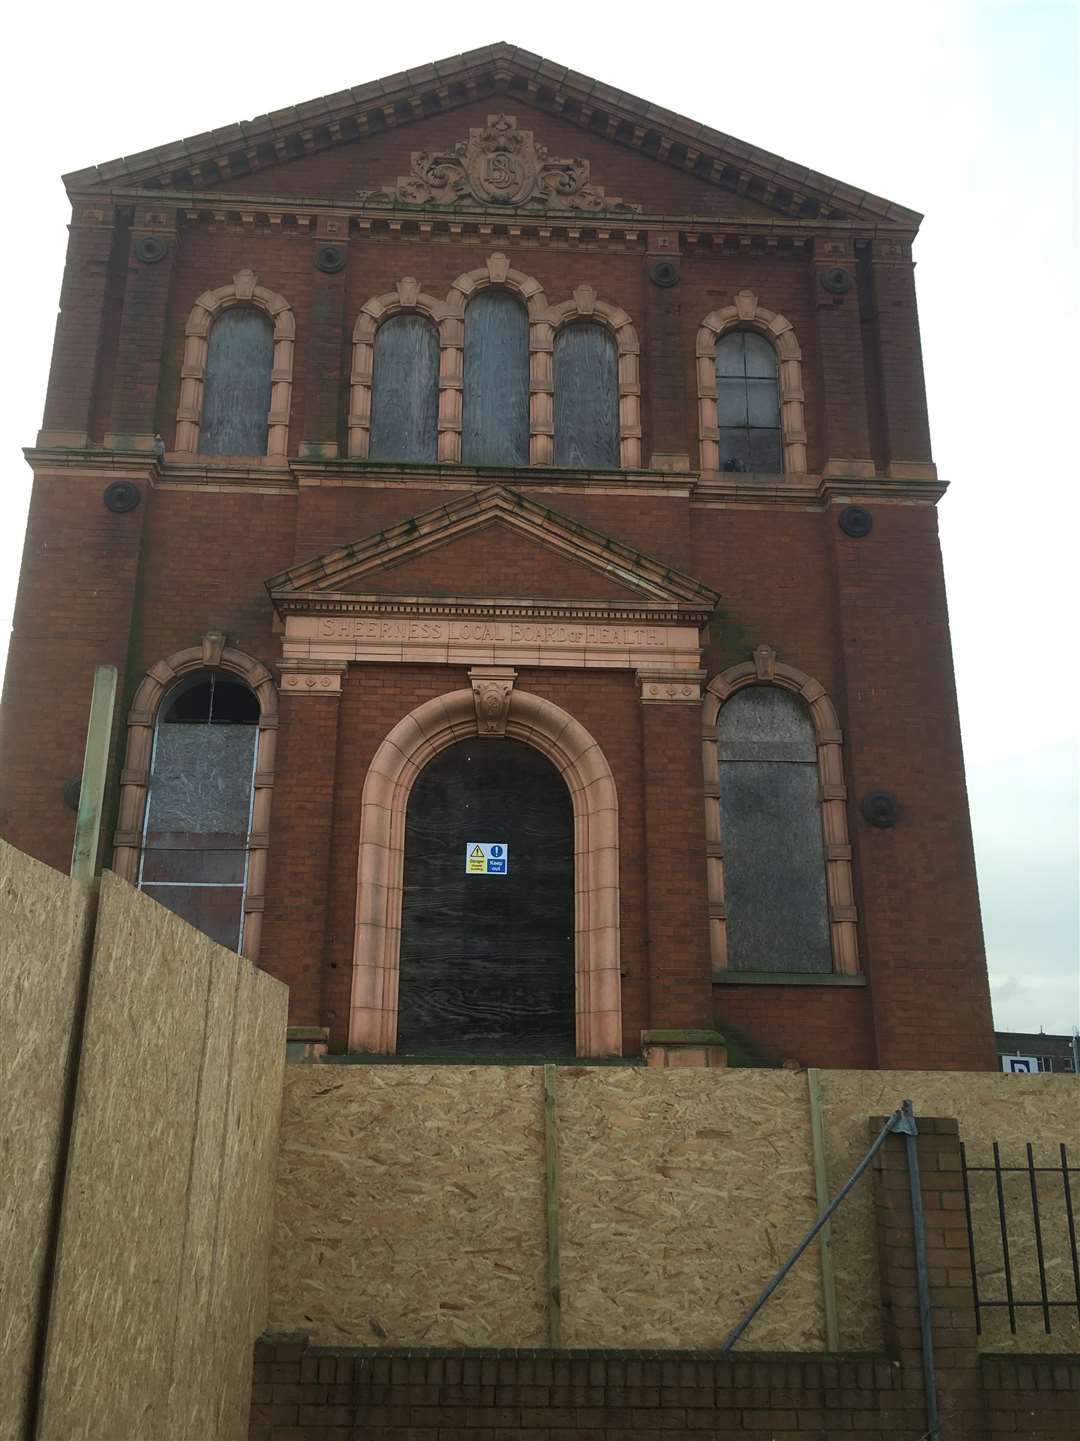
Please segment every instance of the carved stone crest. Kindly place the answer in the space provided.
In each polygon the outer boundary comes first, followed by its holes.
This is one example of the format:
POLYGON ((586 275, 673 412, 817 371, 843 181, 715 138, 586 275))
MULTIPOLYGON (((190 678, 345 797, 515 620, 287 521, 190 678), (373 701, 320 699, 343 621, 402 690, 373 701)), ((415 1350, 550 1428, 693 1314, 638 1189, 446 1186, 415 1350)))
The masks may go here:
POLYGON ((609 214, 635 214, 641 207, 604 194, 602 187, 591 185, 589 162, 582 158, 550 158, 546 146, 535 142, 531 131, 518 129, 515 115, 489 115, 486 126, 470 130, 468 140, 457 143, 450 151, 415 151, 411 157, 411 175, 399 178, 395 186, 358 192, 358 199, 365 204, 392 206, 465 206, 471 202, 483 205, 557 211, 566 210, 609 214))
POLYGON ((505 735, 516 671, 510 667, 473 667, 469 673, 473 691, 476 713, 478 734, 493 736, 505 735))

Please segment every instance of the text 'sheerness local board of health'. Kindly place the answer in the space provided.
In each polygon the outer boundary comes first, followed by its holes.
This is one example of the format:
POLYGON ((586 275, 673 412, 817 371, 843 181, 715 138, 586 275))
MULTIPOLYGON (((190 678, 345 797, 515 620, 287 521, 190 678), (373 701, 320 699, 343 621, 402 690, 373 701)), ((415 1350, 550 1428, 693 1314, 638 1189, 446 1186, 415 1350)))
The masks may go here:
POLYGON ((465 870, 468 875, 506 875, 508 870, 508 845, 504 842, 481 842, 471 841, 466 843, 465 870))

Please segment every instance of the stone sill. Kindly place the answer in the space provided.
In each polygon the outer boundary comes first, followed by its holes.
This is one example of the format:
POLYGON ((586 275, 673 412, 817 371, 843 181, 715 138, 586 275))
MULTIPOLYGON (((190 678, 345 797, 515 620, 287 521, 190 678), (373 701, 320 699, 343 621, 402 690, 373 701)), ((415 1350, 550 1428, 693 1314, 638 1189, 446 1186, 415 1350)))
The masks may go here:
POLYGON ((869 981, 865 974, 818 973, 804 972, 777 972, 722 970, 713 970, 712 981, 714 985, 734 985, 865 986, 869 981))
POLYGON ((464 1053, 460 1055, 390 1055, 362 1052, 327 1053, 319 1058, 322 1065, 347 1065, 439 1067, 513 1066, 540 1067, 549 1064, 561 1067, 644 1067, 642 1057, 602 1057, 534 1054, 512 1055, 479 1055, 464 1053))

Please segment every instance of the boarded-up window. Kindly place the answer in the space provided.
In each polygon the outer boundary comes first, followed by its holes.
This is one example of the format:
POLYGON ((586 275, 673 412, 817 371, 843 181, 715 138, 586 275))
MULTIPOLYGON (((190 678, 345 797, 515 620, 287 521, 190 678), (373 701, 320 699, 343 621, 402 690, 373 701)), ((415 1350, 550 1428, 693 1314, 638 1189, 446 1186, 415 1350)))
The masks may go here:
POLYGON ((777 687, 755 686, 738 691, 720 708, 717 731, 729 964, 733 970, 829 972, 832 967, 827 908, 823 842, 819 811, 816 743, 810 715, 797 697, 777 687))
POLYGON ((199 437, 199 453, 221 455, 265 455, 267 446, 268 416, 271 401, 274 346, 273 322, 264 312, 248 305, 226 309, 214 322, 209 337, 199 437))
POLYGON ((220 943, 234 950, 242 945, 243 903, 247 878, 249 832, 259 712, 257 699, 246 687, 211 673, 183 684, 164 702, 156 728, 138 885, 153 898, 220 943))
POLYGON ((716 373, 720 466, 722 470, 779 473, 783 470, 777 356, 769 340, 751 331, 733 331, 721 337, 716 344, 716 373))
POLYGON ((375 339, 369 456, 373 459, 413 462, 434 462, 437 457, 439 338, 435 327, 421 315, 409 313, 393 317, 380 326, 375 339))
POLYGON ((462 461, 466 464, 524 466, 529 462, 529 377, 528 318, 524 307, 512 294, 495 289, 481 291, 469 304, 465 314, 463 400, 462 461))
POLYGON ((604 326, 592 323, 570 325, 558 332, 554 345, 554 461, 559 466, 590 468, 617 468, 619 464, 619 423, 618 358, 614 338, 604 326))

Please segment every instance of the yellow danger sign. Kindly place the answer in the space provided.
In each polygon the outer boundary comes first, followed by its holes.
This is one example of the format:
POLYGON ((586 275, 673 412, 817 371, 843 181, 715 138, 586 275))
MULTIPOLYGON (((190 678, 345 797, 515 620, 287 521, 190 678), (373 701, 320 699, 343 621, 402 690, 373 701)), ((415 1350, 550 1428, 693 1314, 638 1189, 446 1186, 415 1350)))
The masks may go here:
POLYGON ((508 844, 504 842, 466 842, 465 874, 486 875, 506 875, 508 871, 508 844))

